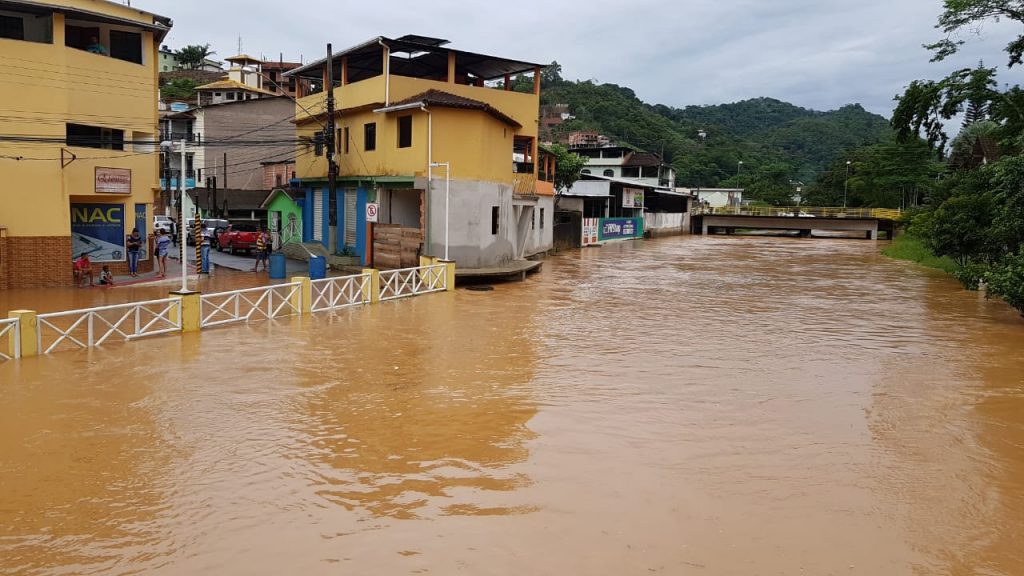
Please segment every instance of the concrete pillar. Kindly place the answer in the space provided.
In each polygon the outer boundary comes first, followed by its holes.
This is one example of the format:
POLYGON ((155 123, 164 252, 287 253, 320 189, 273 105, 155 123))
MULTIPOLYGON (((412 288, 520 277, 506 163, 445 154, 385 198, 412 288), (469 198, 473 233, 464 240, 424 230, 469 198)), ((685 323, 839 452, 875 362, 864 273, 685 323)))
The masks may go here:
POLYGON ((380 302, 380 281, 379 270, 375 269, 363 269, 362 274, 370 274, 370 304, 376 304, 380 302))
POLYGON ((447 78, 447 83, 455 84, 456 80, 456 54, 453 52, 449 52, 448 55, 447 78))
MULTIPOLYGON (((8 318, 15 318, 19 319, 20 325, 20 333, 18 342, 21 357, 35 356, 39 354, 38 341, 38 320, 36 311, 26 310, 11 310, 8 314, 8 318)), ((8 356, 15 357, 15 339, 13 335, 9 339, 9 345, 8 356)))
POLYGON ((445 261, 441 260, 446 266, 446 285, 447 291, 451 292, 455 291, 456 283, 456 265, 455 261, 449 260, 445 261))
POLYGON ((312 292, 311 281, 309 277, 291 277, 291 283, 302 283, 298 292, 292 296, 291 304, 295 310, 297 310, 299 315, 308 315, 311 313, 312 301, 312 292))
POLYGON ((196 332, 200 331, 201 327, 201 293, 197 292, 182 293, 181 292, 171 293, 171 298, 179 298, 181 301, 181 324, 183 333, 196 332))
POLYGON ((702 225, 702 230, 701 234, 704 235, 708 235, 709 233, 709 226, 705 223, 703 224, 702 225))

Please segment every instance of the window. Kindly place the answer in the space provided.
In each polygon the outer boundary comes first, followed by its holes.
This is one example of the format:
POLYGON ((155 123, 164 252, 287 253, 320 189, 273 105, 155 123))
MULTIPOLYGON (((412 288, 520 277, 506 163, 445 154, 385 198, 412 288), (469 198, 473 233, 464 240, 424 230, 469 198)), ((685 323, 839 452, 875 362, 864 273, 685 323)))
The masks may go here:
POLYGON ((531 210, 531 229, 536 229, 536 212, 535 210, 531 210))
POLYGON ((110 44, 109 51, 111 57, 139 64, 143 64, 142 53, 142 34, 135 32, 129 32, 117 30, 110 30, 109 34, 110 44))
POLYGON ((499 230, 499 217, 500 211, 498 206, 492 207, 491 221, 491 231, 492 235, 497 235, 499 230))
POLYGON ((544 216, 544 208, 540 208, 540 228, 543 230, 545 226, 544 223, 545 223, 544 216))
POLYGON ((347 126, 343 128, 343 145, 344 153, 347 154, 350 152, 349 144, 350 142, 350 130, 347 126))
POLYGON ((25 40, 24 19, 19 16, 14 16, 0 15, 0 38, 5 38, 17 40, 25 40))
POLYGON ((364 125, 364 149, 367 151, 372 151, 376 149, 376 123, 368 123, 364 125))
POLYGON ((335 145, 335 149, 334 147, 335 154, 339 154, 341 152, 344 140, 344 128, 337 128, 336 134, 335 145))
POLYGON ((236 94, 233 92, 229 92, 227 93, 226 94, 226 99, 229 100, 235 100, 236 94))
POLYGON ((124 150, 124 130, 105 128, 74 124, 66 124, 66 141, 68 146, 73 146, 95 148, 111 150, 124 150))
POLYGON ((100 28, 91 26, 78 26, 71 24, 65 24, 65 42, 66 46, 78 49, 85 50, 93 43, 91 39, 100 37, 100 28))
POLYGON ((640 167, 631 167, 627 166, 622 168, 622 176, 626 178, 640 178, 640 167))
POLYGON ((614 177, 614 170, 610 169, 607 169, 603 171, 603 176, 608 177, 614 177))
POLYGON ((283 175, 278 173, 279 174, 275 174, 275 185, 278 189, 279 188, 283 186, 283 175))
POLYGON ((588 169, 583 169, 582 171, 581 169, 581 174, 591 175, 591 171, 588 169))
POLYGON ((412 146, 412 115, 407 115, 398 118, 398 148, 408 148, 412 146))
POLYGON ((215 92, 214 95, 217 99, 218 98, 222 97, 222 93, 220 92, 215 92))
POLYGON ((324 131, 319 131, 314 134, 314 152, 315 156, 324 156, 324 131))

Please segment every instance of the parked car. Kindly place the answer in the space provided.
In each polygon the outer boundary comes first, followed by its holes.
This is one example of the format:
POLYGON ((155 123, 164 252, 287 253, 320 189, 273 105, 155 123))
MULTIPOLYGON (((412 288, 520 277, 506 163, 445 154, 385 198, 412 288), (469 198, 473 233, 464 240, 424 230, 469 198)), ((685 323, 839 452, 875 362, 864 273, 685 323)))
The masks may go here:
POLYGON ((251 253, 255 248, 259 232, 256 224, 240 223, 234 223, 229 225, 227 229, 220 233, 218 240, 217 250, 220 251, 227 249, 229 253, 234 254, 239 251, 243 251, 251 253))
POLYGON ((174 233, 175 223, 169 216, 161 215, 154 215, 153 224, 153 230, 164 230, 172 234, 174 233))
MULTIPOLYGON (((228 227, 230 223, 226 220, 218 219, 203 219, 202 221, 204 228, 202 233, 204 237, 210 240, 211 246, 216 246, 216 239, 217 235, 228 227)), ((188 245, 195 245, 194 228, 194 219, 189 219, 185 221, 189 231, 187 241, 188 245)))

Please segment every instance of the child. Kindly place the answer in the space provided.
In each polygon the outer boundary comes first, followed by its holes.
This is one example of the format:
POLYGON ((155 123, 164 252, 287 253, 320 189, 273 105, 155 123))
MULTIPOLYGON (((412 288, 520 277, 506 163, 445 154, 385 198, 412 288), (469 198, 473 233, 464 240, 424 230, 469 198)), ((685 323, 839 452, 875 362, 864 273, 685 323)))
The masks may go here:
POLYGON ((104 265, 101 271, 99 283, 101 285, 109 286, 113 286, 114 284, 113 276, 107 265, 104 265))

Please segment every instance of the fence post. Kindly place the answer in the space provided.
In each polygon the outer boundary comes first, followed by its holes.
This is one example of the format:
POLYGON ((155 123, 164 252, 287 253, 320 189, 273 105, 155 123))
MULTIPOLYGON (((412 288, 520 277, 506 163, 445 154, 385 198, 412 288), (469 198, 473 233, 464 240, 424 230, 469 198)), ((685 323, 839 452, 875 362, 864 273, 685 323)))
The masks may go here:
POLYGON ((9 338, 9 350, 8 355, 13 358, 16 357, 16 348, 20 346, 20 357, 36 356, 39 352, 38 325, 37 311, 27 310, 11 310, 8 314, 8 318, 17 318, 19 321, 19 342, 16 343, 14 337, 9 338))
POLYGON ((452 260, 438 260, 438 263, 443 263, 446 268, 445 272, 446 276, 446 290, 450 292, 455 291, 456 280, 455 282, 456 262, 452 260))
POLYGON ((362 274, 370 274, 370 304, 378 304, 380 301, 380 281, 379 270, 375 269, 363 269, 362 274))
POLYGON ((292 295, 291 304, 294 309, 297 310, 299 315, 308 315, 311 313, 312 301, 312 292, 311 279, 308 277, 291 277, 291 283, 301 283, 299 291, 292 295))
POLYGON ((172 293, 171 298, 178 298, 180 302, 181 324, 183 333, 198 332, 201 328, 202 313, 201 294, 196 291, 191 293, 172 293))

